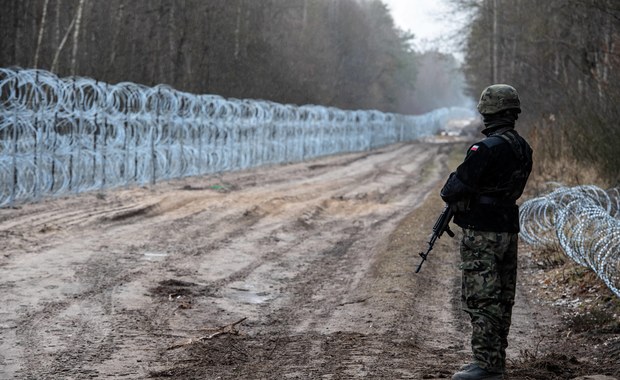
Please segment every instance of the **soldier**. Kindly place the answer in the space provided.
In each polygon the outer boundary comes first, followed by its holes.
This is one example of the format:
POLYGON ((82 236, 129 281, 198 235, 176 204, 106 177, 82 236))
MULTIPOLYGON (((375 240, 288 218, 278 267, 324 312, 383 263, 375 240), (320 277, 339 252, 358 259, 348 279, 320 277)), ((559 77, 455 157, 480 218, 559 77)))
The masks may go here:
POLYGON ((462 298, 464 311, 469 314, 473 330, 471 344, 474 362, 464 366, 451 379, 456 380, 483 379, 501 379, 505 370, 507 339, 511 322, 511 315, 515 295, 517 264, 517 243, 519 228, 519 211, 515 201, 521 196, 532 168, 532 149, 514 128, 520 112, 520 102, 516 89, 506 84, 495 84, 483 90, 477 108, 483 118, 484 127, 482 131, 486 138, 470 146, 463 162, 449 177, 440 194, 443 200, 455 210, 454 223, 463 228, 463 238, 460 246, 462 277, 462 298))

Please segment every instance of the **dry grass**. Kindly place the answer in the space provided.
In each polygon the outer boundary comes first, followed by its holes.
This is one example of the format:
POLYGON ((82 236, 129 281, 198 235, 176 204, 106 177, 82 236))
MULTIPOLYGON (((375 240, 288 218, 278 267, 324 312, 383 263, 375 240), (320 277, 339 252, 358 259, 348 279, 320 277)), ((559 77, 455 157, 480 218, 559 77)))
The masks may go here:
POLYGON ((546 188, 545 183, 556 182, 569 186, 588 184, 594 184, 605 188, 610 186, 609 179, 599 173, 595 167, 576 157, 565 133, 554 125, 550 125, 544 119, 539 125, 535 125, 530 131, 527 138, 534 151, 534 166, 527 189, 536 193, 546 188))

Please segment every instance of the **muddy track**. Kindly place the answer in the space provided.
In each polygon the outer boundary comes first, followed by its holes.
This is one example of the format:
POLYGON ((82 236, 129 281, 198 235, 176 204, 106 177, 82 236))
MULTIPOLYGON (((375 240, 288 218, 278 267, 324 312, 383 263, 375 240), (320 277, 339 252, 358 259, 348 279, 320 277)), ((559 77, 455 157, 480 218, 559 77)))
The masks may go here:
MULTIPOLYGON (((420 275, 412 274, 440 206, 436 193, 449 171, 448 160, 456 145, 417 143, 393 146, 370 153, 349 154, 302 163, 169 182, 151 189, 139 188, 57 199, 0 211, 1 268, 0 378, 32 379, 55 378, 115 378, 242 379, 445 378, 468 358, 466 321, 460 312, 456 240, 441 240, 420 275), (243 320, 234 328, 209 339, 209 331, 243 320)), ((544 327, 526 310, 515 320, 516 333, 544 327)), ((518 347, 526 347, 533 342, 517 337, 518 347)))

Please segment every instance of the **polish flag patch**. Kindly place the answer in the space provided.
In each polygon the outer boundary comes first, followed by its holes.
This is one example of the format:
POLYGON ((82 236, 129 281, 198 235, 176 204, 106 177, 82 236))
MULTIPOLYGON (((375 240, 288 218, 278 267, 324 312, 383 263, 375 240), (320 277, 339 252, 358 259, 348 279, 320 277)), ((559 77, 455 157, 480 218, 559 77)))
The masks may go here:
POLYGON ((478 145, 474 145, 469 149, 472 151, 476 151, 480 148, 479 147, 478 145))

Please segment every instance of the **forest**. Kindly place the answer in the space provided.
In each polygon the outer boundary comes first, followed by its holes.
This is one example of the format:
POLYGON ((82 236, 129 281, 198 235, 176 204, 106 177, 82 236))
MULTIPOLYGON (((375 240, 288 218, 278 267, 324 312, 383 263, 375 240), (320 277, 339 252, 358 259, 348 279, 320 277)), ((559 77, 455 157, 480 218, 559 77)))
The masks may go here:
POLYGON ((458 62, 452 55, 434 51, 418 52, 412 48, 415 36, 396 27, 387 5, 379 0, 0 0, 1 14, 0 67, 41 68, 62 76, 86 76, 108 83, 133 82, 151 86, 164 83, 184 92, 214 94, 230 98, 253 98, 300 105, 316 104, 347 109, 369 109, 406 114, 420 114, 438 107, 459 105, 469 98, 477 99, 482 89, 492 83, 510 83, 519 90, 523 106, 520 123, 534 141, 539 164, 536 169, 548 176, 567 172, 566 164, 575 167, 575 182, 583 181, 581 167, 591 167, 607 186, 620 183, 620 156, 614 151, 620 143, 620 128, 616 126, 620 110, 619 51, 620 3, 615 0, 448 0, 456 12, 468 14, 469 23, 455 36, 445 36, 464 51, 464 62, 458 62))
POLYGON ((346 109, 377 109, 381 111, 414 114, 426 112, 436 108, 437 100, 428 101, 416 83, 420 68, 443 84, 441 88, 432 91, 443 107, 463 103, 462 87, 463 81, 456 61, 452 56, 435 52, 415 53, 410 43, 414 36, 397 28, 385 4, 378 0, 118 0, 103 1, 83 0, 0 0, 4 12, 0 13, 0 23, 3 37, 0 48, 0 67, 44 68, 62 77, 71 75, 86 76, 109 83, 129 81, 151 86, 164 83, 182 91, 214 94, 226 97, 264 99, 281 103, 326 105, 346 109))
POLYGON ((477 96, 488 83, 510 83, 519 90, 523 111, 519 125, 525 125, 537 145, 538 170, 547 170, 547 176, 575 182, 584 181, 583 169, 592 167, 601 182, 608 186, 617 186, 620 182, 620 157, 615 149, 620 146, 619 109, 620 95, 620 2, 613 0, 516 0, 451 0, 456 9, 471 12, 472 16, 463 40, 466 55, 463 67, 470 95, 477 96))

